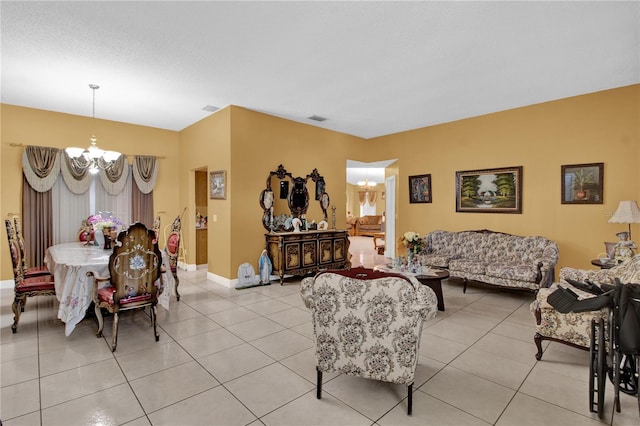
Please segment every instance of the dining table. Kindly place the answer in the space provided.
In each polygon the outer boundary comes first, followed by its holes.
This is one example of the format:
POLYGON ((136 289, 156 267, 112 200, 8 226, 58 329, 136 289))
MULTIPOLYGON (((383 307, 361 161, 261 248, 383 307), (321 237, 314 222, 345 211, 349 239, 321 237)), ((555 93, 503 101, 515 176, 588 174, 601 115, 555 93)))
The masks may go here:
MULTIPOLYGON (((83 242, 74 242, 50 246, 47 250, 45 256, 45 262, 49 271, 54 275, 56 295, 59 302, 58 318, 65 323, 65 335, 69 336, 73 331, 78 323, 83 320, 92 302, 93 286, 93 279, 86 273, 91 271, 100 276, 108 276, 109 259, 113 250, 105 250, 102 246, 88 245, 83 242)), ((162 249, 162 262, 166 273, 161 274, 164 285, 158 286, 163 290, 158 297, 158 304, 168 311, 170 296, 175 285, 175 281, 171 273, 168 256, 162 249)))

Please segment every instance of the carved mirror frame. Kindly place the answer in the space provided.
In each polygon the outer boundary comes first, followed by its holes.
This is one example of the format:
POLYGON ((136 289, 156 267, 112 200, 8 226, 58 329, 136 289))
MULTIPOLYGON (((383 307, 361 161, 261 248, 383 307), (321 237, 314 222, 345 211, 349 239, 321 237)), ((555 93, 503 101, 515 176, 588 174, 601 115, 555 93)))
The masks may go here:
POLYGON ((279 222, 286 216, 281 214, 274 216, 273 208, 275 204, 275 199, 278 195, 282 199, 286 198, 288 207, 292 217, 299 217, 305 214, 308 210, 310 197, 307 185, 309 178, 316 184, 314 194, 314 199, 318 201, 323 212, 324 220, 327 220, 327 211, 330 201, 329 196, 325 189, 326 184, 323 176, 320 175, 317 169, 305 177, 294 177, 280 164, 277 170, 270 172, 266 180, 265 188, 260 194, 259 199, 259 203, 263 211, 262 223, 265 229, 272 231, 287 231, 287 225, 279 222), (280 183, 275 192, 272 186, 272 179, 274 176, 278 178, 280 183))

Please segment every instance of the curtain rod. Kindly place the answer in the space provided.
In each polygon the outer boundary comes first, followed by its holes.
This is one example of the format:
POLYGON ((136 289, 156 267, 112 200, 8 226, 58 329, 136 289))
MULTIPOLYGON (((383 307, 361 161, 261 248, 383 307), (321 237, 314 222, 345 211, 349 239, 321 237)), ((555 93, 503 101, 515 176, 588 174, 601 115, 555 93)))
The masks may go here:
MULTIPOLYGON (((23 148, 27 146, 21 143, 10 143, 8 144, 12 147, 21 147, 23 148)), ((121 154, 127 157, 135 156, 136 155, 127 154, 123 153, 121 154)), ((158 159, 166 159, 166 157, 164 156, 154 156, 158 159)))

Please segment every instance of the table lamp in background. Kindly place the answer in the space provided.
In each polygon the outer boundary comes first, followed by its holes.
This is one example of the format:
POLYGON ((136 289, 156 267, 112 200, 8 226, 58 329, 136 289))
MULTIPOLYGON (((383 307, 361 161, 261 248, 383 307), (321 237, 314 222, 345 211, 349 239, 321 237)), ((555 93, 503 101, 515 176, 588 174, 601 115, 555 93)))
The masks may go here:
POLYGON ((628 200, 620 201, 616 211, 614 212, 613 216, 609 219, 608 223, 628 223, 629 240, 631 240, 631 223, 640 223, 640 209, 636 201, 628 200))

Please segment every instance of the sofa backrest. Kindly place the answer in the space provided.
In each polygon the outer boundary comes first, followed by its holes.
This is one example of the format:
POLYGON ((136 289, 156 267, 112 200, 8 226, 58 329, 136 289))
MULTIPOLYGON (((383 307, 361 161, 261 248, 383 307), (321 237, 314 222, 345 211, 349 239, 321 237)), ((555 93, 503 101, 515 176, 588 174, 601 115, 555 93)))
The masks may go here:
POLYGON ((382 223, 382 216, 380 215, 368 215, 359 218, 357 222, 361 225, 378 225, 382 223))
POLYGON ((429 233, 424 237, 426 251, 430 254, 446 254, 455 258, 478 258, 489 261, 498 261, 528 263, 543 259, 554 267, 558 260, 558 249, 556 243, 544 237, 538 236, 520 236, 490 231, 466 231, 454 232, 437 230, 429 233))

